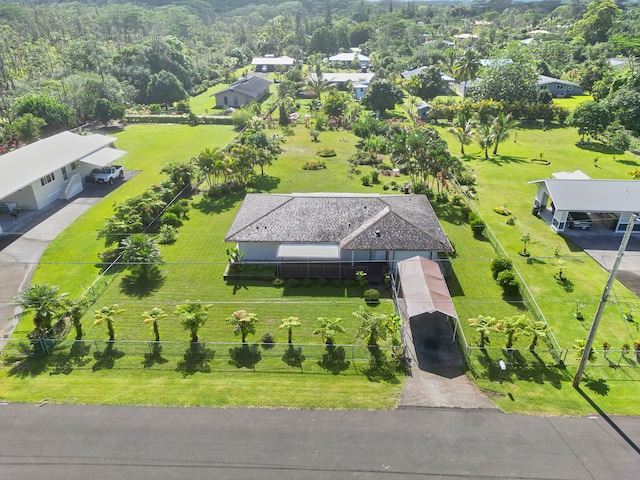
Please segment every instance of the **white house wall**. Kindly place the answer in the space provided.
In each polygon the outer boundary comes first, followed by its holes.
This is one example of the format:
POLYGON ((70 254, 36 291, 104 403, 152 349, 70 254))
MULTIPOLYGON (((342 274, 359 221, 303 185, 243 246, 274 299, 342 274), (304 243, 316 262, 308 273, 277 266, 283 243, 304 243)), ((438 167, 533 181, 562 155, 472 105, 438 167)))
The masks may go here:
MULTIPOLYGON (((33 186, 29 185, 18 191, 2 199, 1 198, 2 203, 7 202, 16 202, 22 210, 37 210, 38 208, 36 199, 34 195, 34 191, 33 186)), ((37 186, 40 186, 39 182, 37 186)))
POLYGON ((273 262, 277 260, 277 252, 279 244, 278 242, 239 242, 238 247, 239 251, 244 254, 242 261, 262 261, 273 262))

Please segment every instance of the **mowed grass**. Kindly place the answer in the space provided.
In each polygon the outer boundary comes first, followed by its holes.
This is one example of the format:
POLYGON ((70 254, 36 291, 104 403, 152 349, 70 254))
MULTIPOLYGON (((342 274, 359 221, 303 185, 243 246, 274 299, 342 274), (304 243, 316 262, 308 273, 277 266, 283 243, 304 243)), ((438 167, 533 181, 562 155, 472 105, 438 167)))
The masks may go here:
MULTIPOLYGON (((470 358, 470 372, 482 388, 495 393, 494 401, 506 411, 552 414, 582 414, 593 412, 595 407, 571 386, 578 360, 575 341, 586 337, 609 274, 569 239, 553 232, 543 220, 530 214, 537 187, 528 181, 551 177, 553 172, 580 169, 593 178, 628 179, 627 172, 640 163, 634 155, 596 152, 582 148, 577 144, 579 137, 574 128, 553 128, 545 131, 539 128, 522 128, 499 148, 498 155, 485 159, 477 144, 466 146, 463 161, 478 174, 478 194, 474 203, 516 266, 533 294, 561 347, 566 368, 555 366, 548 355, 542 353, 540 358, 529 358, 528 366, 517 366, 518 358, 505 353, 506 336, 491 334, 491 344, 485 353, 473 351, 470 358), (515 226, 506 225, 507 218, 492 211, 498 204, 508 207, 515 219, 515 226), (533 240, 527 247, 532 256, 528 260, 517 254, 524 247, 519 237, 528 232, 533 240), (564 274, 568 282, 557 282, 556 249, 565 263, 564 274), (499 385, 498 359, 507 360, 509 373, 499 385), (586 304, 582 309, 585 321, 577 321, 573 315, 577 299, 586 304), (552 162, 547 166, 531 163, 531 159, 540 156, 552 162), (597 167, 592 160, 598 156, 597 167)), ((632 345, 640 336, 638 325, 624 320, 622 314, 629 304, 639 309, 638 298, 616 280, 593 346, 600 350, 596 364, 587 366, 583 389, 596 405, 608 412, 622 414, 637 414, 637 407, 631 399, 640 395, 640 376, 637 367, 638 358, 634 352, 622 355, 620 351, 623 344, 632 345), (602 351, 604 342, 610 343, 612 351, 606 354, 602 351)), ((517 301, 506 306, 490 275, 489 264, 495 254, 486 240, 474 238, 466 225, 454 214, 447 216, 436 204, 436 209, 450 238, 456 247, 457 255, 452 261, 455 278, 450 286, 464 331, 470 344, 476 345, 479 338, 477 333, 467 325, 467 319, 481 314, 500 318, 525 311, 517 301)), ((531 335, 521 334, 514 343, 514 347, 526 350, 531 340, 531 335)), ((444 128, 440 128, 453 153, 460 147, 444 128)))
MULTIPOLYGON (((223 239, 241 203, 242 194, 215 201, 201 196, 193 198, 189 219, 180 229, 177 244, 162 247, 165 264, 162 268, 163 277, 153 289, 143 292, 127 289, 127 272, 109 274, 103 283, 109 284, 83 320, 85 343, 60 345, 38 365, 22 368, 19 359, 12 370, 4 370, 0 397, 12 401, 36 401, 45 397, 55 402, 135 404, 236 406, 279 406, 313 408, 390 408, 396 405, 403 377, 393 374, 382 377, 369 369, 367 350, 352 352, 346 346, 345 359, 334 369, 319 366, 327 352, 314 332, 320 316, 341 317, 347 333, 336 335, 336 343, 352 344, 358 324, 352 313, 364 305, 361 287, 346 283, 279 288, 266 281, 224 282, 222 276, 227 260, 223 239), (259 318, 255 335, 248 338, 249 342, 259 342, 263 332, 270 332, 278 343, 272 350, 261 350, 261 359, 251 368, 237 365, 230 353, 238 345, 210 343, 239 341, 225 319, 240 308, 255 312, 259 318), (198 334, 207 353, 195 360, 189 354, 189 333, 183 329, 175 312, 175 305, 187 301, 199 301, 209 305, 209 319, 198 334), (105 325, 94 325, 92 310, 116 302, 125 312, 115 321, 116 341, 110 351, 103 341, 107 338, 105 325), (302 325, 294 330, 294 342, 305 358, 301 365, 292 367, 283 361, 287 332, 278 328, 282 318, 298 316, 302 325), (149 359, 150 325, 143 323, 142 312, 158 306, 169 314, 159 322, 163 353, 149 359), (140 388, 140 382, 158 386, 159 393, 140 388)), ((135 125, 118 134, 118 147, 129 151, 134 160, 144 155, 149 158, 135 191, 131 182, 117 190, 54 242, 55 261, 48 251, 45 262, 37 270, 34 282, 59 284, 62 291, 80 292, 98 275, 93 258, 103 247, 103 242, 96 239, 95 231, 111 213, 113 204, 162 179, 159 170, 167 162, 186 161, 206 146, 224 145, 233 134, 231 130, 199 126, 183 131, 186 127, 160 133, 182 143, 181 156, 169 154, 167 142, 154 142, 153 127, 135 125), (78 256, 73 253, 72 245, 88 244, 78 256), (62 265, 70 267, 65 274, 55 271, 62 265), (202 136, 191 136, 202 128, 202 136), (160 150, 146 150, 156 144, 160 150), (50 282, 54 271, 57 283, 50 282)), ((355 182, 346 176, 346 156, 356 150, 352 139, 339 148, 340 155, 328 169, 331 173, 302 171, 299 159, 315 156, 315 146, 303 154, 297 149, 305 142, 298 132, 309 134, 300 126, 293 137, 289 137, 281 157, 258 183, 266 191, 308 190, 351 191, 355 182), (287 174, 296 181, 282 182, 279 177, 287 174), (335 181, 343 172, 344 182, 335 181)), ((375 310, 386 313, 393 313, 393 303, 384 297, 375 310)), ((20 324, 15 336, 23 338, 33 325, 26 318, 20 324)), ((17 346, 3 354, 15 353, 17 346)))

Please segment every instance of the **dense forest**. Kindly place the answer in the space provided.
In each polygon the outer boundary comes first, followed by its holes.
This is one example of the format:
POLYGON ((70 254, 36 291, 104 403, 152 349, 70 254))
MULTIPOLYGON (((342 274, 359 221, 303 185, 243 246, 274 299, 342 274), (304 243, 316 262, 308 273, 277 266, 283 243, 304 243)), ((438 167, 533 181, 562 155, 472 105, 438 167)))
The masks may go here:
MULTIPOLYGON (((640 123, 640 87, 635 60, 640 52, 640 8, 635 4, 610 0, 518 2, 503 0, 483 0, 467 3, 370 2, 362 0, 290 1, 258 0, 187 0, 172 2, 161 0, 145 2, 0 2, 0 98, 1 140, 24 129, 24 123, 54 131, 91 121, 122 117, 127 107, 185 100, 217 83, 233 81, 236 70, 250 63, 253 56, 287 55, 314 66, 327 56, 356 46, 372 58, 372 67, 379 77, 399 84, 401 71, 430 64, 462 81, 471 74, 487 78, 511 76, 513 88, 537 73, 575 82, 595 97, 599 113, 617 120, 617 126, 637 136, 640 123), (491 67, 461 67, 461 62, 481 59, 510 59, 515 63, 510 72, 490 72, 491 67), (614 57, 626 59, 615 65, 609 60, 614 57)), ((495 98, 496 92, 477 89, 475 99, 495 98)))

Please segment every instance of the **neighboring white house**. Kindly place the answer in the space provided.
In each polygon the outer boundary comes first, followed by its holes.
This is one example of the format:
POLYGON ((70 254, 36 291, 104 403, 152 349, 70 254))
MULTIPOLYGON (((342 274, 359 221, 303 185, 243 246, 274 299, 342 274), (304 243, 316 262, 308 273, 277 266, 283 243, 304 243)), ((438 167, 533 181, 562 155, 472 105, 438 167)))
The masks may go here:
POLYGON ((336 67, 351 68, 354 64, 354 63, 359 65, 361 69, 368 69, 370 65, 370 58, 363 54, 356 52, 351 52, 341 53, 332 56, 328 58, 331 67, 336 67))
POLYGON ((0 156, 0 203, 15 202, 24 210, 39 210, 58 199, 70 199, 84 189, 82 180, 94 168, 107 165, 122 157, 126 152, 112 148, 117 138, 97 134, 81 135, 66 131, 38 141, 0 156))
POLYGON ((294 65, 296 60, 292 57, 284 56, 276 57, 272 55, 267 55, 263 57, 253 57, 251 64, 255 66, 255 72, 273 72, 278 67, 285 69, 287 69, 294 65))
MULTIPOLYGON (((545 179, 528 182, 537 185, 537 190, 534 202, 533 213, 550 214, 551 221, 550 226, 555 232, 561 232, 571 227, 571 217, 588 219, 584 226, 590 229, 590 222, 597 223, 604 228, 609 228, 616 232, 624 232, 633 213, 640 212, 640 182, 632 180, 603 180, 583 178, 578 171, 566 176, 560 171, 559 178, 545 179)), ((640 231, 640 224, 635 224, 634 232, 640 231)))
POLYGON ((351 266, 358 264, 384 264, 393 269, 399 261, 418 255, 428 259, 436 259, 438 252, 449 252, 453 250, 426 196, 422 195, 393 195, 326 193, 311 193, 307 194, 247 194, 224 241, 236 243, 244 261, 282 263, 327 263, 351 266))

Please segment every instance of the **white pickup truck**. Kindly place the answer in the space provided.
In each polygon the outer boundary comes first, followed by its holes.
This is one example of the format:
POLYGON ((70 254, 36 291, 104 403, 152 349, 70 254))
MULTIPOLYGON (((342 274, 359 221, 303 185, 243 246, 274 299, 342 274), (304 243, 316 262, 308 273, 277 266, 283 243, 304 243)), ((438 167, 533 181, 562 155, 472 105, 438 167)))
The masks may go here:
POLYGON ((118 178, 122 180, 124 177, 124 168, 121 166, 108 166, 97 169, 94 169, 90 175, 96 183, 107 183, 111 186, 113 184, 115 179, 118 178))

